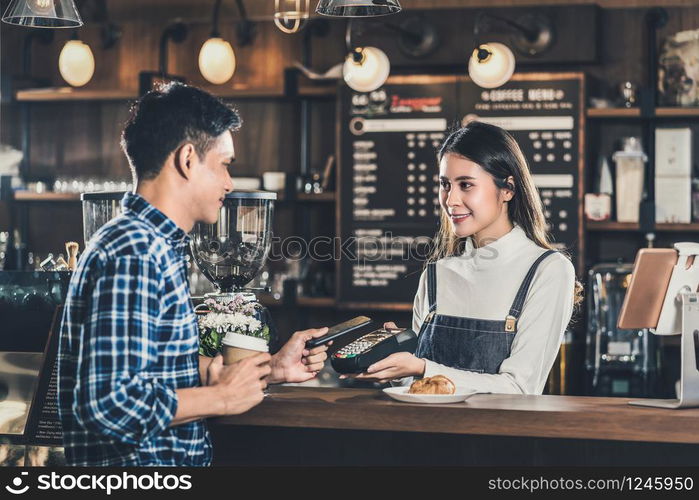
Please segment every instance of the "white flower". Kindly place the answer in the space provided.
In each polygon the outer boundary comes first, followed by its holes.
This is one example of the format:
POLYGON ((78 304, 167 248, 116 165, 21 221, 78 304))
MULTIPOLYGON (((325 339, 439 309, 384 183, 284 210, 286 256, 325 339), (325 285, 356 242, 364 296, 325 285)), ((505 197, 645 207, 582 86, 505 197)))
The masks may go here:
POLYGON ((224 313, 210 312, 199 318, 199 328, 205 328, 214 329, 222 333, 230 331, 246 334, 257 332, 261 327, 261 322, 255 318, 238 312, 230 314, 224 313))

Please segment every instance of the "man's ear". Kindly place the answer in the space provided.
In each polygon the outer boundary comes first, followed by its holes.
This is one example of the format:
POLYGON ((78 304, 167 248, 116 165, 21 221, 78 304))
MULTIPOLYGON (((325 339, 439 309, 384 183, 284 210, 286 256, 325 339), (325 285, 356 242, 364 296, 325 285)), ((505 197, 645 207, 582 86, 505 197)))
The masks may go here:
POLYGON ((174 153, 174 162, 177 172, 183 177, 188 180, 192 178, 192 170, 194 166, 194 156, 196 155, 196 151, 194 147, 191 143, 185 143, 178 148, 174 153))

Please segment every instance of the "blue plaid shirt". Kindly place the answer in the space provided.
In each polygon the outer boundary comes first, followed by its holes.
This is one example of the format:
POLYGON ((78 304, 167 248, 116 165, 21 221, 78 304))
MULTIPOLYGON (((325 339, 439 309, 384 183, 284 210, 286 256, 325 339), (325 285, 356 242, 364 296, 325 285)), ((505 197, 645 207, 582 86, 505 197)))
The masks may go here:
POLYGON ((205 424, 202 420, 169 427, 177 409, 176 389, 200 386, 198 355, 198 328, 190 297, 184 255, 189 238, 175 223, 137 194, 127 193, 122 201, 123 213, 104 226, 94 235, 80 259, 71 280, 62 320, 59 354, 59 409, 62 421, 66 459, 69 464, 82 466, 209 465, 211 461, 211 443, 205 424))

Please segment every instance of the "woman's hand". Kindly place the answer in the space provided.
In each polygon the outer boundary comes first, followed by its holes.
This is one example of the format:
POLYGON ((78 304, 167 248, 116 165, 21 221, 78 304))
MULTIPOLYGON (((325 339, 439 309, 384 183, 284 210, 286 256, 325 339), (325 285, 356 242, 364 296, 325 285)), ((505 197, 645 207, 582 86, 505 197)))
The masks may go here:
POLYGON ((408 376, 423 376, 425 369, 425 363, 424 359, 418 358, 412 354, 407 352, 399 352, 390 355, 382 360, 375 363, 369 367, 365 373, 354 375, 344 375, 340 376, 341 379, 349 377, 355 378, 361 380, 377 381, 382 383, 386 383, 392 380, 408 376))

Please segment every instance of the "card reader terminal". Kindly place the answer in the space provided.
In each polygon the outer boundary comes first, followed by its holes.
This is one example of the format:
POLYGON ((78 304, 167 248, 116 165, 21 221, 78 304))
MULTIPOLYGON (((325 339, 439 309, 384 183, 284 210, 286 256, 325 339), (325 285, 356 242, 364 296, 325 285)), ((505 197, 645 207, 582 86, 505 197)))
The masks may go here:
POLYGON ((417 346, 417 336, 411 329, 378 329, 357 339, 339 350, 331 356, 331 366, 339 373, 343 374, 364 372, 371 365, 395 352, 407 352, 414 353, 417 346))

